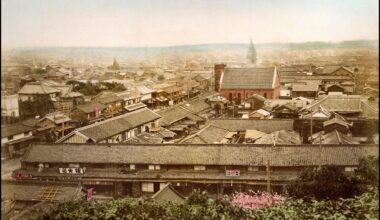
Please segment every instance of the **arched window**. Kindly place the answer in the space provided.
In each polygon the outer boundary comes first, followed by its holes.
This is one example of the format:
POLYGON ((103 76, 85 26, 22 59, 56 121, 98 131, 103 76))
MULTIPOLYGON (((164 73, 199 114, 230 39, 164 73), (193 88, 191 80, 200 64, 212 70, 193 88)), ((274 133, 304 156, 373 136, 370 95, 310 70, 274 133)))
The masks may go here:
POLYGON ((241 102, 241 93, 238 93, 238 97, 237 102, 239 105, 241 102))
POLYGON ((232 93, 230 91, 229 96, 229 100, 232 101, 232 93))
POLYGON ((267 93, 264 93, 264 98, 267 98, 267 93))

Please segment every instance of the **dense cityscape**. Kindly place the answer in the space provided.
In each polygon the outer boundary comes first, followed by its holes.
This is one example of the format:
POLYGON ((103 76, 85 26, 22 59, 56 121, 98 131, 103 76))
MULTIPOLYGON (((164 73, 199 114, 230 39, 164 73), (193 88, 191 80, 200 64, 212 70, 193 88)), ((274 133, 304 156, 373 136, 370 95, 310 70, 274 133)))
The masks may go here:
MULTIPOLYGON (((283 210, 292 209, 292 198, 302 198, 306 202, 293 207, 310 207, 307 198, 326 200, 335 207, 334 199, 349 199, 369 195, 373 196, 361 210, 345 213, 342 208, 335 208, 336 213, 321 214, 320 220, 340 212, 342 219, 378 219, 378 175, 379 139, 378 40, 358 40, 334 42, 258 43, 248 37, 246 43, 205 44, 153 47, 60 47, 20 48, 3 50, 1 60, 1 95, 2 217, 9 219, 78 219, 117 219, 123 216, 127 219, 136 219, 144 213, 143 219, 200 219, 225 219, 218 214, 223 212, 228 219, 267 219, 265 212, 272 212, 271 207, 279 206, 283 210), (271 197, 269 205, 259 206, 253 200, 265 195, 271 197), (194 211, 204 196, 208 202, 202 203, 208 210, 194 211), (232 206, 221 211, 216 207, 225 200, 232 206), (142 209, 132 208, 135 201, 140 201, 142 209), (74 214, 79 206, 84 215, 74 214), (92 211, 88 204, 93 204, 98 213, 92 211), (209 210, 215 207, 215 217, 209 210), (270 194, 256 194, 251 192, 265 192, 270 194)), ((285 217, 279 214, 275 219, 309 219, 306 214, 285 217)))

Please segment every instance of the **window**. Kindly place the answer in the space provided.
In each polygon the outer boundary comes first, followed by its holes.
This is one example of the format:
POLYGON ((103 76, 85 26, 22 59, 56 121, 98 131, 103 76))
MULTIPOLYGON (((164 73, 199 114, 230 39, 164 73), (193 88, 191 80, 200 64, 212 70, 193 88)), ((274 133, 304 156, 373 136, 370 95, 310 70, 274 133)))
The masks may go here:
POLYGON ((135 170, 136 169, 135 164, 130 164, 130 170, 135 170))
POLYGON ((154 184, 152 183, 142 183, 142 192, 154 192, 154 184))
POLYGON ((258 167, 256 166, 249 166, 248 169, 248 171, 259 171, 258 167))
POLYGON ((198 170, 196 171, 202 170, 206 170, 206 167, 203 165, 195 165, 194 168, 194 170, 198 170))
POLYGON ((160 165, 149 165, 148 169, 151 170, 160 170, 160 165))
POLYGON ((358 168, 356 167, 345 167, 345 172, 352 172, 356 170, 358 168))
POLYGON ((26 136, 30 134, 30 132, 24 132, 25 137, 26 136))
POLYGON ((8 136, 8 140, 13 140, 14 138, 14 136, 12 135, 10 136, 8 136))

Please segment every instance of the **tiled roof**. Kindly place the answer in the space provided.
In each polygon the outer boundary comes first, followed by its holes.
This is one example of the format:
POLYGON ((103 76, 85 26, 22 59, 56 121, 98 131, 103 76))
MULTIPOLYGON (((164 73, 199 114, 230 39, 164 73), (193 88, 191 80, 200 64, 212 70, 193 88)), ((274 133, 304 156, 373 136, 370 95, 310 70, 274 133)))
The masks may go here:
POLYGON ((100 103, 105 104, 107 104, 115 102, 119 102, 123 101, 123 99, 116 95, 110 95, 108 96, 96 99, 95 100, 100 103))
POLYGON ((19 124, 15 124, 5 125, 1 126, 1 137, 7 137, 13 135, 20 134, 22 133, 31 131, 37 129, 34 127, 29 126, 22 124, 17 123, 19 124))
POLYGON ((221 89, 272 89, 274 84, 273 81, 275 77, 276 72, 274 67, 270 68, 225 68, 221 81, 221 89))
POLYGON ((57 89, 44 85, 43 85, 40 83, 29 83, 25 85, 19 90, 18 94, 46 94, 59 93, 60 91, 61 90, 57 89))
POLYGON ((195 134, 188 137, 182 140, 180 143, 195 143, 192 141, 196 141, 196 143, 211 144, 220 143, 221 140, 225 137, 228 132, 229 134, 229 130, 213 126, 214 125, 207 125, 206 127, 199 131, 195 134))
POLYGON ((319 90, 319 84, 311 83, 303 83, 305 84, 297 83, 293 83, 292 86, 292 91, 295 91, 316 92, 319 90))
POLYGON ((98 103, 94 102, 90 102, 85 104, 79 105, 78 104, 77 108, 86 113, 90 113, 95 112, 96 107, 98 107, 101 112, 104 108, 105 110, 105 105, 98 103))
POLYGON ((196 102, 194 103, 198 105, 192 106, 185 106, 187 105, 176 106, 156 112, 163 118, 160 121, 160 122, 162 126, 168 126, 174 123, 183 119, 188 118, 195 121, 200 121, 204 120, 202 117, 198 116, 196 111, 198 111, 204 109, 202 102, 198 103, 196 102), (186 109, 189 108, 191 109, 186 109))
MULTIPOLYGON (((103 121, 80 128, 75 131, 95 141, 99 141, 131 129, 160 118, 160 116, 149 109, 145 108, 143 109, 137 110, 130 113, 125 114, 103 121)), ((65 140, 65 138, 63 138, 58 141, 61 142, 65 140)), ((66 136, 67 138, 70 134, 66 136)))
POLYGON ((272 133, 268 134, 267 134, 263 136, 254 143, 256 144, 273 144, 280 145, 278 144, 285 145, 298 144, 302 144, 299 133, 293 131, 279 130, 281 131, 276 131, 272 133))
POLYGON ((54 113, 50 113, 46 115, 45 116, 45 117, 41 119, 41 121, 45 119, 47 119, 55 123, 55 124, 59 124, 65 122, 71 121, 71 119, 67 116, 65 115, 61 112, 52 112, 54 113))
POLYGON ((360 96, 335 95, 328 95, 320 100, 313 103, 309 105, 304 108, 306 110, 311 110, 313 111, 318 110, 319 106, 321 106, 328 111, 343 112, 361 112, 362 110, 361 105, 361 101, 360 96))
POLYGON ((330 145, 319 147, 307 145, 295 146, 281 146, 271 147, 267 145, 174 145, 167 144, 161 145, 146 145, 82 144, 33 144, 22 160, 24 162, 67 163, 86 163, 127 164, 157 164, 220 165, 265 166, 268 159, 272 166, 312 166, 328 164, 331 165, 358 165, 359 158, 370 155, 378 157, 378 146, 374 145, 364 145, 356 146, 348 145, 344 146, 330 145))
POLYGON ((322 144, 360 144, 355 138, 348 136, 336 130, 334 130, 326 134, 322 132, 322 136, 320 138, 320 132, 313 134, 313 139, 312 143, 315 144, 320 144, 320 140, 322 140, 322 144))
POLYGON ((230 131, 240 131, 253 130, 253 129, 261 131, 267 133, 269 133, 280 130, 293 130, 293 125, 294 121, 290 119, 261 119, 257 120, 247 119, 217 119, 213 120, 210 120, 210 123, 215 126, 226 129, 230 131))

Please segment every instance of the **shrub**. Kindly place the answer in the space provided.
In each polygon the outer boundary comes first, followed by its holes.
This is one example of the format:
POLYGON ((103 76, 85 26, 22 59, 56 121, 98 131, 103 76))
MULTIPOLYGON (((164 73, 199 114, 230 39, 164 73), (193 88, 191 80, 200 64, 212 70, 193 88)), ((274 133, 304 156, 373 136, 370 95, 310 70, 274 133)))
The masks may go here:
POLYGON ((334 166, 323 166, 319 169, 307 168, 299 175, 298 179, 288 185, 287 190, 290 196, 301 198, 314 198, 319 200, 324 199, 330 199, 335 200, 341 198, 351 198, 361 193, 361 188, 360 181, 355 177, 349 177, 345 175, 343 168, 334 166))

